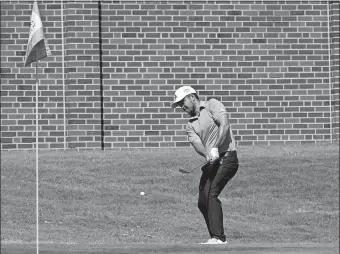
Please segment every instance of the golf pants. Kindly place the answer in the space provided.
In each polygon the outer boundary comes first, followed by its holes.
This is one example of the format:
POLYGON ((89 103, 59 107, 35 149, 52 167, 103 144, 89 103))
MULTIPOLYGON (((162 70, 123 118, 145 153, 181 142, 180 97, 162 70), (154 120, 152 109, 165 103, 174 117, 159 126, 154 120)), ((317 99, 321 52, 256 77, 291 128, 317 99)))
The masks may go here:
POLYGON ((200 180, 199 189, 198 207, 204 217, 211 238, 216 238, 225 241, 226 237, 224 233, 223 220, 223 216, 221 203, 218 197, 223 189, 231 178, 235 175, 239 167, 237 155, 236 151, 227 152, 227 154, 221 159, 221 164, 216 166, 214 170, 213 168, 210 173, 203 173, 200 180))

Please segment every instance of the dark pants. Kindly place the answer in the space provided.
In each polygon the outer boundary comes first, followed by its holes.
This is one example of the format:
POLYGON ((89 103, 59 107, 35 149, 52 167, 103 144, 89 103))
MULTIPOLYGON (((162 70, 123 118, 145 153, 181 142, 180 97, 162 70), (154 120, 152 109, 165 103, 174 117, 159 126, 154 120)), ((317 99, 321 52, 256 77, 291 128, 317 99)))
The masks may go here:
POLYGON ((210 173, 203 173, 200 180, 199 189, 198 207, 204 217, 211 238, 216 238, 225 241, 226 237, 224 233, 223 220, 223 216, 221 204, 220 200, 218 198, 219 195, 228 182, 236 173, 239 167, 237 155, 236 151, 229 152, 221 159, 221 164, 216 166, 210 173))

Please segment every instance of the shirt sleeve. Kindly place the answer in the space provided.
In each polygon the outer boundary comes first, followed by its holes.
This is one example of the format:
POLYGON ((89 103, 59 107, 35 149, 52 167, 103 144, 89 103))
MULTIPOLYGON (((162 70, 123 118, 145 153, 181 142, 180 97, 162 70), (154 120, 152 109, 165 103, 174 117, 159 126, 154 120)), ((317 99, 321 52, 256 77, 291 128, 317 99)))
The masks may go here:
POLYGON ((192 144, 196 139, 200 139, 200 138, 190 125, 188 124, 186 127, 186 131, 188 136, 189 142, 192 144))
POLYGON ((208 109, 211 114, 214 121, 216 121, 221 115, 226 114, 227 114, 227 112, 224 105, 219 101, 215 99, 210 99, 208 103, 208 109))

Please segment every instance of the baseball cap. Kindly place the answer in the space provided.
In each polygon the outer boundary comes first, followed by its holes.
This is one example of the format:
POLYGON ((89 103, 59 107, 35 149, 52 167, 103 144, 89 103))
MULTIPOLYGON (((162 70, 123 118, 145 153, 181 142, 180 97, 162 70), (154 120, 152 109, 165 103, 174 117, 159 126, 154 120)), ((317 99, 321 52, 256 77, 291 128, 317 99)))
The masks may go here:
POLYGON ((175 100, 170 107, 175 108, 179 105, 177 103, 184 99, 187 95, 195 93, 196 95, 196 90, 189 86, 183 86, 176 90, 175 95, 175 100))

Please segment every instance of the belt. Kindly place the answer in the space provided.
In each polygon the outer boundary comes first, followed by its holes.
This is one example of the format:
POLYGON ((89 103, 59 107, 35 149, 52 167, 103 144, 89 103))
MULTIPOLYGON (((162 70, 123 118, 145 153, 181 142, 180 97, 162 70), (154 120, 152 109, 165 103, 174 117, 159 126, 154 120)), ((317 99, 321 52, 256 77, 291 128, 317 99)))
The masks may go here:
POLYGON ((224 152, 220 154, 220 158, 224 157, 233 156, 237 156, 237 152, 235 149, 234 151, 230 151, 224 152))

